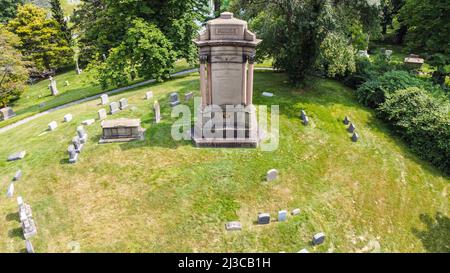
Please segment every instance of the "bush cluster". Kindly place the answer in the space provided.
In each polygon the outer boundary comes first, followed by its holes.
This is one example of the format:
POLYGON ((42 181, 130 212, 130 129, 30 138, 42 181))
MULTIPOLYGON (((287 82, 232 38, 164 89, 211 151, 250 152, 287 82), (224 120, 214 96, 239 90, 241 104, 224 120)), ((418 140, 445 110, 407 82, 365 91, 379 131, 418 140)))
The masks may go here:
POLYGON ((450 173, 450 123, 449 108, 447 103, 440 101, 431 95, 426 90, 416 87, 411 87, 404 89, 398 90, 391 95, 386 100, 377 110, 378 115, 392 126, 397 134, 399 134, 412 148, 419 156, 433 164, 447 173, 450 173))

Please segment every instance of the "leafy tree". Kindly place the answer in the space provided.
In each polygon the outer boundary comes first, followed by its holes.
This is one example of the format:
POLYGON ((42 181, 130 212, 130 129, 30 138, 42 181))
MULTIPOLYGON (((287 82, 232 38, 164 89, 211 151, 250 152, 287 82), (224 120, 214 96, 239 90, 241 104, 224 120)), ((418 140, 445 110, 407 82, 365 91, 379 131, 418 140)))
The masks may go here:
POLYGON ((0 108, 5 106, 12 100, 19 98, 26 86, 26 81, 28 78, 28 71, 26 68, 27 63, 23 59, 22 54, 16 48, 20 46, 20 39, 14 34, 8 31, 4 26, 0 24, 0 48, 1 52, 0 59, 0 108))
POLYGON ((288 74, 291 81, 298 84, 309 73, 314 72, 318 67, 313 65, 321 62, 320 68, 333 68, 327 72, 331 75, 336 75, 354 70, 353 52, 349 46, 351 44, 358 48, 366 48, 370 35, 375 36, 379 31, 379 6, 370 4, 373 1, 359 0, 342 0, 338 1, 326 0, 264 0, 260 1, 244 0, 235 0, 231 6, 233 11, 250 22, 252 28, 264 41, 258 49, 258 58, 273 57, 275 67, 285 70, 288 74), (330 39, 337 40, 347 56, 330 55, 339 51, 330 49, 330 39), (333 62, 332 58, 346 60, 345 65, 348 67, 336 69, 338 64, 333 62), (320 52, 327 49, 327 52, 320 52))
POLYGON ((67 65, 73 62, 73 51, 69 46, 57 22, 51 18, 47 18, 45 10, 31 4, 26 4, 18 8, 17 17, 8 23, 8 28, 13 32, 18 35, 21 40, 21 44, 19 47, 26 58, 34 62, 36 70, 32 76, 41 76, 56 69, 67 65))
POLYGON ((65 19, 64 12, 61 6, 60 0, 50 0, 52 15, 53 19, 58 23, 61 31, 68 44, 70 45, 72 41, 71 40, 72 35, 71 31, 68 26, 67 22, 65 19))
POLYGON ((132 23, 120 45, 110 50, 110 54, 106 61, 98 66, 99 80, 103 87, 122 85, 126 84, 137 77, 162 79, 168 77, 176 59, 176 54, 172 49, 172 44, 156 26, 141 19, 135 19, 132 23))
POLYGON ((23 4, 24 0, 4 0, 0 1, 0 23, 4 23, 15 17, 17 11, 17 7, 21 4, 23 4))
POLYGON ((173 46, 172 50, 177 54, 177 58, 185 58, 189 61, 194 61, 196 54, 196 49, 191 40, 196 37, 199 27, 196 22, 202 22, 207 13, 208 0, 155 0, 151 1, 137 0, 125 0, 121 1, 111 0, 83 0, 79 9, 77 9, 74 15, 74 21, 80 35, 79 42, 81 50, 80 55, 82 62, 89 62, 96 56, 108 55, 110 49, 117 47, 121 44, 129 28, 135 19, 142 19, 156 26, 166 37, 171 42, 173 46))
POLYGON ((450 4, 448 0, 406 0, 405 4, 401 9, 399 15, 404 25, 407 26, 408 31, 406 35, 406 40, 408 47, 412 50, 426 52, 428 55, 428 59, 431 64, 437 67, 437 71, 432 75, 436 82, 443 85, 445 81, 445 76, 449 74, 449 70, 444 67, 450 63, 450 4))

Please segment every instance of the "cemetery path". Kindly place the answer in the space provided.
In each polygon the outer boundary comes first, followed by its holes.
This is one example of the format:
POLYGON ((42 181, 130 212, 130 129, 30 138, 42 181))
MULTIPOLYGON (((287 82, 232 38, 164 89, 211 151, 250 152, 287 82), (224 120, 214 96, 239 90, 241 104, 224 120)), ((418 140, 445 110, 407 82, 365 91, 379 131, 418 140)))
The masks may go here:
MULTIPOLYGON (((129 90, 134 88, 143 86, 152 83, 156 81, 155 79, 148 80, 131 85, 115 89, 102 93, 81 99, 49 109, 18 121, 4 127, 0 128, 0 134, 8 131, 21 125, 29 122, 40 117, 48 114, 52 112, 85 102, 92 100, 97 99, 103 94, 113 95, 121 92, 129 90)), ((182 71, 172 74, 171 77, 183 76, 192 73, 199 71, 197 68, 191 69, 182 71)))

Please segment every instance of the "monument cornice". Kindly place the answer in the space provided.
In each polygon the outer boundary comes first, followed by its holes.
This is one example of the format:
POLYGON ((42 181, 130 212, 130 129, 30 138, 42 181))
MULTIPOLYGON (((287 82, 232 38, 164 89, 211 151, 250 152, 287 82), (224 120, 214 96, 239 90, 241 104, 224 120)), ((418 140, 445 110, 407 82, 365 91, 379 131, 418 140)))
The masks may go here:
POLYGON ((194 42, 197 46, 201 48, 204 47, 225 46, 230 46, 247 47, 254 48, 262 42, 262 40, 258 39, 257 39, 253 41, 231 40, 207 40, 203 41, 199 40, 194 40, 194 42))

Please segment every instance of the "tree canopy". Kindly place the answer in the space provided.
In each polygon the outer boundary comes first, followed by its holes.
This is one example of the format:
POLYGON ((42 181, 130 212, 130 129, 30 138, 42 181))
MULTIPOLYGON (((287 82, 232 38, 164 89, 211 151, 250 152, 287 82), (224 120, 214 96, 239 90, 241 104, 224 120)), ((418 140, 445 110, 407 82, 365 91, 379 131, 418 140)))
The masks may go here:
POLYGON ((354 55, 354 48, 364 49, 368 46, 369 35, 375 36, 380 33, 379 6, 365 0, 342 0, 338 1, 322 0, 307 0, 303 1, 293 0, 267 0, 261 1, 237 0, 232 3, 233 11, 250 22, 252 29, 264 40, 257 52, 260 59, 269 56, 274 58, 274 66, 287 72, 292 82, 298 83, 309 73, 319 70, 324 70, 325 74, 339 76, 353 70, 355 65, 352 56, 343 56, 342 51, 349 55, 354 55), (345 61, 337 67, 339 61, 345 61), (329 43, 332 38, 336 43, 329 43), (324 56, 328 60, 323 60, 324 56))
POLYGON ((21 52, 15 48, 20 47, 20 40, 18 36, 8 31, 4 26, 0 24, 0 48, 1 52, 0 59, 0 108, 4 107, 12 100, 17 99, 24 90, 26 81, 28 78, 28 71, 26 68, 27 64, 23 59, 21 52))
POLYGON ((58 23, 53 18, 47 18, 47 14, 45 10, 29 3, 19 7, 17 17, 10 21, 7 26, 13 32, 20 38, 21 43, 19 47, 25 57, 33 62, 35 66, 34 76, 38 76, 69 64, 73 62, 73 52, 63 34, 58 23))

